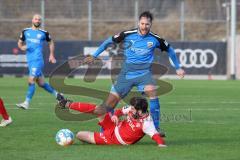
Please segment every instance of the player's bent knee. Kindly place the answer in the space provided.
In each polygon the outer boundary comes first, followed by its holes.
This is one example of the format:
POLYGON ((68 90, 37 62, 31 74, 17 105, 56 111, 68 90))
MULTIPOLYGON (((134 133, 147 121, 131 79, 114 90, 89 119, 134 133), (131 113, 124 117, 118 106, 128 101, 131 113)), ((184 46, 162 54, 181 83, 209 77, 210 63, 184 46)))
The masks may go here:
POLYGON ((121 98, 120 97, 117 93, 110 93, 105 103, 107 106, 111 106, 113 109, 115 107, 118 102, 119 102, 121 98))
POLYGON ((148 85, 144 87, 144 91, 147 95, 149 98, 156 98, 157 97, 156 92, 156 86, 152 85, 148 85))
POLYGON ((29 84, 34 84, 35 82, 34 78, 29 78, 28 81, 29 84))

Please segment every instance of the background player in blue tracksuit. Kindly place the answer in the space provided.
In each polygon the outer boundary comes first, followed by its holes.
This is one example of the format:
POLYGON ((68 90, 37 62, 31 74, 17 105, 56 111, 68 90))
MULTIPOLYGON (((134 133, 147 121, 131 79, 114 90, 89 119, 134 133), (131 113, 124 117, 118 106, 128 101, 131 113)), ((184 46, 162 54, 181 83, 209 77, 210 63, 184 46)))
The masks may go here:
POLYGON ((130 47, 125 49, 124 52, 125 59, 120 73, 115 83, 112 87, 111 91, 105 103, 106 106, 110 108, 114 108, 120 100, 126 96, 135 85, 140 92, 144 92, 148 96, 150 100, 150 112, 154 121, 154 125, 158 130, 160 128, 159 124, 160 108, 160 104, 156 92, 156 86, 154 81, 152 77, 151 69, 151 65, 153 61, 154 57, 154 49, 157 48, 161 49, 161 51, 166 51, 173 62, 174 63, 177 75, 183 78, 185 73, 183 69, 180 68, 180 65, 175 53, 174 49, 168 44, 166 40, 151 32, 150 29, 152 24, 153 16, 149 11, 144 11, 139 17, 138 28, 122 32, 109 38, 103 42, 94 54, 85 58, 85 63, 92 63, 94 59, 104 51, 109 44, 113 43, 117 43, 126 42, 131 43, 130 47))
POLYGON ((49 34, 47 31, 40 29, 41 23, 41 16, 37 14, 36 13, 33 17, 32 22, 32 26, 31 28, 27 28, 22 31, 20 37, 18 41, 18 46, 22 51, 26 51, 27 60, 29 72, 28 85, 28 90, 27 92, 25 101, 23 103, 17 104, 17 106, 24 109, 28 109, 29 108, 29 104, 34 94, 35 90, 35 82, 41 87, 58 98, 62 96, 61 94, 57 94, 59 93, 53 89, 49 84, 44 81, 44 76, 42 72, 42 70, 44 66, 44 62, 42 52, 43 45, 44 41, 47 41, 49 45, 50 54, 49 58, 49 62, 52 63, 56 63, 56 60, 54 56, 54 43, 49 34))

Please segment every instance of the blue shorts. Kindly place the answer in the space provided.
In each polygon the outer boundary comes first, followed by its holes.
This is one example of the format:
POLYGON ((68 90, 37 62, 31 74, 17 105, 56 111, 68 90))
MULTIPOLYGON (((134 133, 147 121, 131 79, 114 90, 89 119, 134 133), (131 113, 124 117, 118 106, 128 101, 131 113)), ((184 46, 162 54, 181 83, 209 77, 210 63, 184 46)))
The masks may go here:
POLYGON ((32 62, 28 63, 29 75, 31 77, 39 77, 43 76, 43 74, 42 70, 44 66, 43 62, 33 61, 35 62, 32 62))
POLYGON ((140 92, 144 93, 144 89, 146 85, 156 85, 156 83, 154 79, 153 80, 152 75, 150 71, 149 71, 142 74, 138 75, 132 78, 128 78, 125 74, 122 74, 120 73, 114 85, 112 86, 111 91, 111 92, 116 93, 122 98, 123 98, 130 92, 133 87, 137 87, 137 90, 140 92))

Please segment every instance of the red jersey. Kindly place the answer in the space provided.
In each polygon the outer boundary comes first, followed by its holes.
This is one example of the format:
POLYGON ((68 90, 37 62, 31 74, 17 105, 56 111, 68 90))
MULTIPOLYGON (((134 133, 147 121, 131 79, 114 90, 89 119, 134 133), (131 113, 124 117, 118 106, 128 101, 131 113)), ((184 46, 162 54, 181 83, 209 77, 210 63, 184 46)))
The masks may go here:
POLYGON ((154 140, 159 144, 164 144, 164 142, 162 138, 160 136, 158 132, 155 128, 152 118, 149 114, 147 114, 144 116, 137 119, 134 119, 132 115, 133 115, 132 110, 131 112, 131 107, 127 106, 124 107, 115 111, 115 115, 119 116, 124 115, 126 115, 127 116, 125 120, 122 121, 115 127, 114 132, 116 137, 120 143, 125 145, 127 144, 131 144, 135 143, 141 139, 145 134, 149 135, 154 140), (161 139, 161 141, 157 141, 156 139, 154 139, 154 135, 158 137, 157 139, 161 139))
POLYGON ((131 107, 126 106, 120 109, 116 109, 114 115, 120 117, 124 115, 126 115, 126 120, 125 118, 122 122, 121 120, 116 126, 112 121, 109 113, 107 114, 102 122, 98 123, 103 127, 104 131, 103 133, 99 133, 95 132, 94 135, 96 143, 97 144, 119 144, 126 145, 133 144, 140 140, 145 134, 149 135, 157 144, 165 144, 164 140, 161 138, 158 132, 155 128, 153 121, 150 115, 149 114, 145 114, 145 116, 135 119, 133 118, 133 114, 131 110, 131 107))

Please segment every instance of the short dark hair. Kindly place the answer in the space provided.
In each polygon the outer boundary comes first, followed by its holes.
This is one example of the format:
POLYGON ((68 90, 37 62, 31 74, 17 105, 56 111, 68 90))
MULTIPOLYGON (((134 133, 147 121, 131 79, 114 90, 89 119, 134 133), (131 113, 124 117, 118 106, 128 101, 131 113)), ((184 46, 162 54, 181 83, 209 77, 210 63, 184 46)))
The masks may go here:
POLYGON ((144 113, 146 113, 148 110, 148 103, 146 99, 147 98, 139 97, 134 97, 130 99, 130 105, 134 107, 136 110, 140 110, 144 113))
POLYGON ((141 13, 139 17, 139 20, 143 17, 149 18, 152 23, 153 17, 153 16, 151 12, 149 11, 145 11, 141 13))

